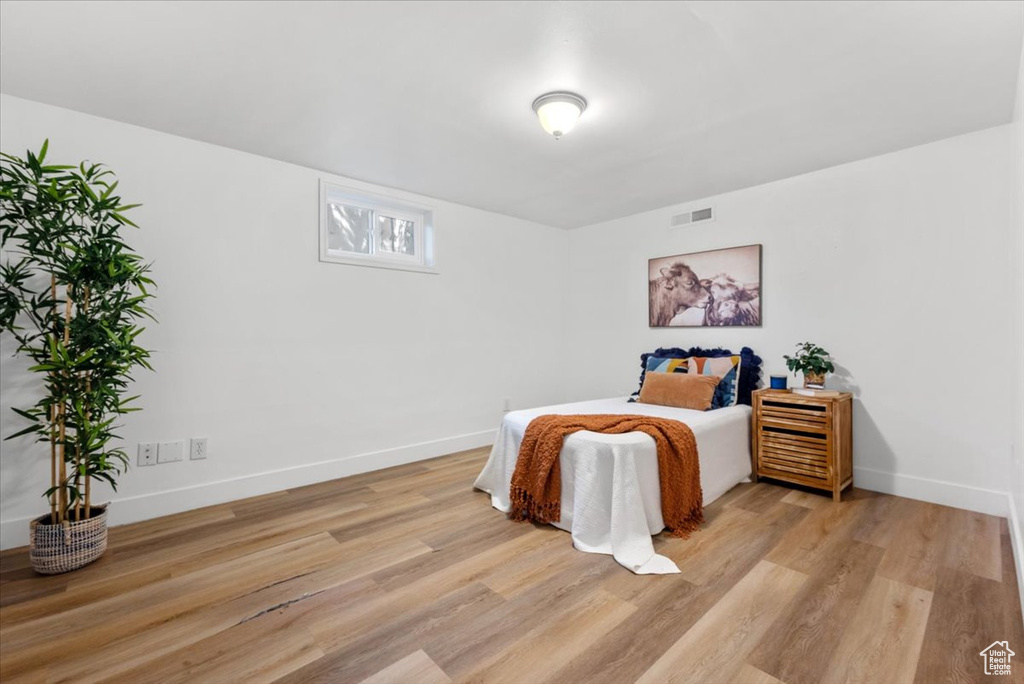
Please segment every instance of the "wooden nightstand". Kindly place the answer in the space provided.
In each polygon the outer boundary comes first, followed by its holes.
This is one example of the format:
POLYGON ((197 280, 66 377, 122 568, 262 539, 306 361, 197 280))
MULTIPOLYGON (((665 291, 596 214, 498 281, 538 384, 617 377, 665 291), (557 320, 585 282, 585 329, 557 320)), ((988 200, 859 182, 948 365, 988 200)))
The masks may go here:
POLYGON ((834 501, 840 501, 840 491, 853 484, 852 451, 852 394, 846 393, 830 397, 809 397, 782 390, 761 389, 753 392, 752 435, 753 480, 763 477, 795 483, 832 492, 834 501))

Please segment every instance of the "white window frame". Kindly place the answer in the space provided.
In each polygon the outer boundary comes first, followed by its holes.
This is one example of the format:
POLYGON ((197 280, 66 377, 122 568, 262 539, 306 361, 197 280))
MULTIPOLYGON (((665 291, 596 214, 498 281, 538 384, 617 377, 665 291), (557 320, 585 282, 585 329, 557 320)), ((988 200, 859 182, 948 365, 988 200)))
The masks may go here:
POLYGON ((438 274, 437 236, 434 221, 435 209, 430 206, 364 191, 328 182, 321 179, 319 197, 319 258, 320 262, 438 274), (334 202, 371 211, 371 253, 367 254, 328 249, 328 202, 334 202), (376 246, 379 233, 377 222, 380 215, 390 218, 409 220, 415 224, 414 240, 416 255, 408 255, 377 251, 376 246))

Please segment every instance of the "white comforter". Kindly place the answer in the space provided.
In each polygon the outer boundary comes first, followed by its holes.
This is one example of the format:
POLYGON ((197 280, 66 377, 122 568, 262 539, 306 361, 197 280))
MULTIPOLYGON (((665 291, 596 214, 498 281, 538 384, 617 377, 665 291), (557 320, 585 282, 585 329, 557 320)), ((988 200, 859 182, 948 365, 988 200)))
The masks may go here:
MULTIPOLYGON (((680 572, 669 558, 655 554, 651 536, 663 530, 656 446, 650 435, 638 432, 615 435, 581 431, 566 437, 560 457, 562 491, 560 522, 552 524, 571 533, 574 546, 581 551, 610 554, 620 564, 638 574, 663 574, 680 572)), ((698 447, 704 504, 710 503, 750 475, 750 407, 743 405, 705 412, 628 402, 626 397, 574 403, 510 412, 505 417, 487 463, 475 483, 475 487, 491 494, 492 505, 500 511, 510 511, 509 489, 525 428, 534 417, 547 414, 635 414, 675 419, 686 423, 693 430, 698 447)))

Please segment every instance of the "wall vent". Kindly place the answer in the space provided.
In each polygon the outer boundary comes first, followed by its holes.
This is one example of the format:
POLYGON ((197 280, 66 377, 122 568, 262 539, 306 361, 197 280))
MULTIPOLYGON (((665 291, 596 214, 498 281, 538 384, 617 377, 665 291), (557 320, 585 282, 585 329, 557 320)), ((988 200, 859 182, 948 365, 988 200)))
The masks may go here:
POLYGON ((708 207, 676 215, 671 218, 670 227, 676 228, 693 223, 714 221, 714 211, 712 207, 708 207))

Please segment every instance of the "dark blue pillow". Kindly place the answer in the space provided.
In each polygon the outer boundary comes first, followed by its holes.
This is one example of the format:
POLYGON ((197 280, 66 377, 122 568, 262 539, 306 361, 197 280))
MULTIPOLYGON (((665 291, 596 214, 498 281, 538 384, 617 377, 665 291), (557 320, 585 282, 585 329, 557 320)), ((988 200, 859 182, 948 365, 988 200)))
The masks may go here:
MULTIPOLYGON (((737 391, 737 403, 752 405, 752 391, 760 385, 762 359, 758 356, 748 347, 743 347, 739 355, 741 359, 740 373, 737 391)), ((732 351, 720 348, 710 349, 705 349, 698 347, 692 347, 687 350, 679 348, 658 348, 653 352, 641 354, 641 363, 640 386, 642 387, 647 367, 648 358, 654 356, 667 358, 716 357, 731 356, 735 355, 732 351)), ((630 401, 634 401, 640 390, 631 397, 630 401)))
MULTIPOLYGON (((714 393, 710 410, 716 409, 733 405, 733 396, 737 394, 736 380, 737 370, 735 365, 726 375, 722 376, 717 386, 714 393)), ((742 357, 739 365, 742 370, 742 357)), ((736 395, 736 403, 740 403, 736 395)))

